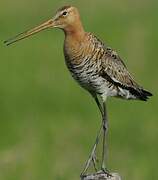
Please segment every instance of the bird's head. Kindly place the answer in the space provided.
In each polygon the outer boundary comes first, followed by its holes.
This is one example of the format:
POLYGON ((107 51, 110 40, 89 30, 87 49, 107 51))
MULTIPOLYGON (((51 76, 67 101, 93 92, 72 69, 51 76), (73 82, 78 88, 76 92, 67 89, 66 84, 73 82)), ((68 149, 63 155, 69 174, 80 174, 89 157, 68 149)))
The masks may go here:
POLYGON ((73 32, 75 26, 76 28, 81 26, 80 17, 79 13, 76 7, 70 6, 65 6, 61 8, 60 8, 56 13, 54 17, 50 19, 38 26, 30 30, 28 30, 15 36, 15 37, 9 39, 3 42, 7 45, 9 45, 23 39, 41 31, 48 28, 58 28, 62 29, 66 32, 73 32))
POLYGON ((60 28, 65 30, 72 26, 74 26, 75 23, 75 26, 77 22, 81 20, 80 19, 79 13, 76 7, 70 6, 65 6, 61 8, 57 11, 57 12, 53 19, 54 25, 52 26, 60 28))

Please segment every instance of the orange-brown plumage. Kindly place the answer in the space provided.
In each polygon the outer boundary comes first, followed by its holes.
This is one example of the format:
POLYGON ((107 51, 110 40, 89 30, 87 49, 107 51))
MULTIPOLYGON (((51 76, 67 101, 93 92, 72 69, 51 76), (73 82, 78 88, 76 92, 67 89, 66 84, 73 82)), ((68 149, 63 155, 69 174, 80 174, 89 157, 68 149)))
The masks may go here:
POLYGON ((114 96, 121 97, 127 99, 136 99, 147 100, 148 96, 151 96, 151 94, 145 90, 135 82, 133 78, 128 71, 125 65, 121 59, 116 52, 110 48, 106 46, 96 37, 91 33, 85 32, 80 18, 80 15, 77 8, 72 6, 64 6, 58 10, 55 16, 41 25, 29 31, 27 31, 13 38, 6 42, 8 45, 12 43, 25 38, 40 31, 50 27, 54 27, 59 28, 63 30, 65 34, 64 49, 65 59, 69 69, 76 80, 86 89, 92 94, 95 95, 100 94, 104 101, 108 96, 114 96), (77 66, 82 65, 82 73, 77 72, 77 66), (84 66, 84 61, 86 61, 87 67, 89 63, 89 68, 84 66), (95 81, 93 75, 96 74, 95 78, 95 81), (88 71, 92 71, 91 75, 88 71))
MULTIPOLYGON (((102 167, 104 170, 105 133, 107 126, 107 119, 106 114, 105 101, 108 96, 112 96, 119 97, 123 99, 137 99, 145 101, 153 94, 145 90, 135 82, 134 78, 131 76, 124 63, 119 56, 117 52, 107 46, 103 43, 95 36, 91 33, 85 32, 80 18, 80 15, 77 8, 72 6, 64 6, 58 10, 55 16, 49 20, 38 26, 30 30, 20 34, 4 42, 8 45, 25 38, 30 36, 43 30, 51 27, 55 27, 63 30, 65 34, 64 47, 64 51, 65 59, 67 66, 71 73, 74 79, 94 97, 97 104, 99 108, 103 118, 103 129, 104 133, 103 140, 103 148, 102 167), (102 102, 99 102, 98 95, 102 97, 102 102)), ((94 159, 96 147, 98 140, 97 140, 89 159, 83 172, 84 175, 91 161, 95 163, 95 159, 94 159)))

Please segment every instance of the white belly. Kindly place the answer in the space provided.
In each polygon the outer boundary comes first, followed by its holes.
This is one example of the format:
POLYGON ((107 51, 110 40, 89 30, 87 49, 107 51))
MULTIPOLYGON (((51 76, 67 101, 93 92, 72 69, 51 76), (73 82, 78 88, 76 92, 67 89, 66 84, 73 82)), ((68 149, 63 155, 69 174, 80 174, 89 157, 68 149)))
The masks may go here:
POLYGON ((71 72, 73 78, 85 89, 91 92, 96 92, 94 93, 99 94, 105 96, 116 96, 117 94, 116 88, 115 90, 112 85, 110 88, 109 85, 109 84, 105 79, 98 75, 96 75, 92 72, 93 73, 85 72, 81 73, 80 71, 80 73, 76 73, 75 71, 75 73, 71 72))

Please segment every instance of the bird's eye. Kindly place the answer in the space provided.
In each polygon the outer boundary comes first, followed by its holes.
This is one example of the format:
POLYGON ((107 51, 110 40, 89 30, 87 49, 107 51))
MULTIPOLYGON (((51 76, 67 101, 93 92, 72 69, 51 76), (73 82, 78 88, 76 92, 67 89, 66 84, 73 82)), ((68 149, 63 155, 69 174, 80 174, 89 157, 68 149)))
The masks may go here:
POLYGON ((69 13, 66 11, 65 11, 61 14, 64 16, 65 16, 69 13))

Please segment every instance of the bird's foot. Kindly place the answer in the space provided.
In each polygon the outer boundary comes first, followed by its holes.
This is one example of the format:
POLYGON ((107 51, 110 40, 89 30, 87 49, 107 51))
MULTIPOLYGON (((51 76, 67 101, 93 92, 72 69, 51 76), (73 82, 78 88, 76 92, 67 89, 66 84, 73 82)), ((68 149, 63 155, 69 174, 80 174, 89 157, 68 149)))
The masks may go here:
POLYGON ((107 175, 107 177, 112 177, 112 175, 107 168, 102 167, 101 170, 103 173, 107 175))

